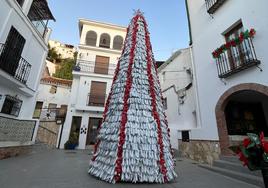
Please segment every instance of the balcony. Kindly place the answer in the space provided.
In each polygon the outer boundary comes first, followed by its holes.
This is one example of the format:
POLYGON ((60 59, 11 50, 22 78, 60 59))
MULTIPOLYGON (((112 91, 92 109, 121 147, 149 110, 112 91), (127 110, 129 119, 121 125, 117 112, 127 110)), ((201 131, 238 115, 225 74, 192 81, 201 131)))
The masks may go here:
POLYGON ((107 75, 113 75, 116 67, 114 64, 109 64, 109 66, 107 67, 95 66, 96 63, 93 61, 82 60, 78 59, 77 61, 77 65, 72 69, 77 72, 92 73, 107 75))
POLYGON ((230 44, 231 45, 227 50, 223 51, 216 57, 214 57, 216 60, 217 69, 219 78, 226 78, 236 73, 254 66, 257 66, 261 63, 257 58, 254 47, 251 37, 244 39, 238 43, 238 42, 231 41, 230 44))
POLYGON ((89 93, 88 95, 87 102, 87 106, 103 107, 104 107, 106 98, 106 94, 96 95, 98 94, 89 93))
POLYGON ((12 53, 6 52, 5 48, 5 44, 0 44, 0 69, 7 73, 13 77, 17 80, 24 84, 26 84, 27 81, 30 73, 31 68, 31 64, 26 61, 23 57, 17 56, 19 57, 14 56, 14 53, 12 53))
POLYGON ((48 6, 48 4, 46 0, 33 0, 33 2, 29 11, 28 16, 33 25, 44 39, 48 30, 47 28, 48 22, 48 20, 54 20, 55 22, 55 19, 50 10, 48 6))
POLYGON ((227 0, 205 0, 207 11, 209 14, 212 14, 216 12, 216 10, 227 0))

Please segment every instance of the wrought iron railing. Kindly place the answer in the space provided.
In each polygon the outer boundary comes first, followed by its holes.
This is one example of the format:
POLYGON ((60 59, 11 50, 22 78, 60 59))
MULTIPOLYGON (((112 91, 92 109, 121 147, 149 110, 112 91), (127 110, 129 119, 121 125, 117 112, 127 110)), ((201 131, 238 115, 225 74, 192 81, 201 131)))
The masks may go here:
POLYGON ((226 0, 205 0, 207 11, 209 14, 213 14, 226 0))
POLYGON ((241 43, 231 47, 227 50, 220 54, 216 59, 217 69, 219 78, 225 78, 233 74, 241 71, 245 69, 249 68, 253 66, 257 66, 261 63, 260 62, 257 58, 253 43, 251 38, 246 38, 248 39, 244 39, 241 43))
POLYGON ((102 74, 113 75, 116 67, 115 66, 114 64, 109 64, 109 66, 107 67, 95 66, 95 62, 94 61, 90 61, 77 59, 77 63, 75 67, 72 69, 75 71, 82 72, 93 73, 102 74))
POLYGON ((23 57, 16 57, 9 55, 13 53, 3 53, 4 51, 5 46, 4 44, 0 44, 0 69, 1 69, 6 72, 12 76, 16 79, 25 84, 26 84, 27 81, 30 73, 31 68, 31 64, 26 61, 23 57))
POLYGON ((44 22, 43 20, 40 20, 36 21, 32 21, 32 23, 34 26, 36 28, 43 38, 45 38, 46 34, 48 30, 47 27, 47 22, 49 21, 44 22))
POLYGON ((106 94, 100 95, 98 95, 90 93, 89 92, 87 102, 87 106, 98 106, 103 107, 105 103, 107 95, 106 94))
POLYGON ((61 108, 43 108, 41 109, 39 108, 34 110, 33 118, 38 119, 41 121, 55 121, 59 120, 64 121, 66 117, 67 109, 61 108))

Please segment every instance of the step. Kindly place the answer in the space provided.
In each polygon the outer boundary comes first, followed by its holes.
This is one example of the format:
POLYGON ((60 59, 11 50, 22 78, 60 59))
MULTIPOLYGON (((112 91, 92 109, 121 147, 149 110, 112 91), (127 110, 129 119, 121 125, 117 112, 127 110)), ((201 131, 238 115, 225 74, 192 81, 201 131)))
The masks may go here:
POLYGON ((227 176, 231 178, 245 182, 249 184, 255 185, 260 187, 264 187, 264 185, 262 177, 259 177, 247 174, 225 169, 217 167, 209 166, 210 165, 199 164, 198 166, 205 169, 227 176))
POLYGON ((237 162, 231 162, 223 160, 216 160, 213 162, 213 166, 216 167, 225 169, 230 170, 237 172, 243 173, 256 176, 261 177, 262 177, 261 171, 251 171, 246 167, 241 164, 243 163, 239 161, 237 162))
POLYGON ((238 156, 224 156, 220 155, 219 159, 220 157, 220 160, 224 160, 225 161, 237 163, 241 161, 239 160, 238 156))

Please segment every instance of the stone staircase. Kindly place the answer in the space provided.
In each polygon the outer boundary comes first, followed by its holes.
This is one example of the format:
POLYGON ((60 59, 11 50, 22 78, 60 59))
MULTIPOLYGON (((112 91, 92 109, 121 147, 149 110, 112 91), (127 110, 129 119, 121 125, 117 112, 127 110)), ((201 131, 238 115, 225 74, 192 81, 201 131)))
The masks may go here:
POLYGON ((248 168, 243 166, 241 162, 239 161, 237 157, 231 156, 221 156, 219 160, 214 161, 214 162, 212 166, 203 164, 200 164, 199 167, 218 173, 235 179, 238 180, 243 181, 247 183, 261 187, 264 187, 261 171, 252 171, 248 170, 248 168))

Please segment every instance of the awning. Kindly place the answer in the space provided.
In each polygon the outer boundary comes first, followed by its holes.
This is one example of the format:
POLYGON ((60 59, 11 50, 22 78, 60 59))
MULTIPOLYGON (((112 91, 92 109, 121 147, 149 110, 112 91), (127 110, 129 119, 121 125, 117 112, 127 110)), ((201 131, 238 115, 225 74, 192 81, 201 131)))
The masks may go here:
POLYGON ((31 6, 30 10, 28 14, 28 18, 32 21, 48 20, 52 20, 56 21, 50 10, 48 5, 47 0, 33 0, 33 2, 31 6))

